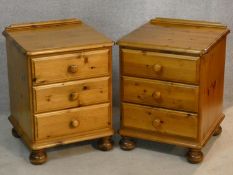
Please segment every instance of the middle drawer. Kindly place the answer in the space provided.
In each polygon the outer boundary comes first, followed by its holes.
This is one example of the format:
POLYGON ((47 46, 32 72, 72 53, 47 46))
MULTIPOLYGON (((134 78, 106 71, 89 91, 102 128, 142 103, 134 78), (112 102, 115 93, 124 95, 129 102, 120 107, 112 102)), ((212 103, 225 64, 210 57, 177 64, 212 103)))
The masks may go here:
POLYGON ((33 88, 34 100, 35 113, 45 112, 76 107, 89 105, 101 103, 108 102, 110 98, 109 88, 110 82, 111 81, 110 77, 102 77, 100 78, 91 79, 85 80, 68 82, 64 83, 51 84, 51 85, 38 86, 33 88))
POLYGON ((168 82, 156 80, 151 80, 147 79, 137 78, 123 76, 122 79, 122 98, 124 102, 128 102, 147 105, 152 106, 163 107, 165 108, 179 110, 191 112, 198 112, 198 101, 199 87, 194 85, 189 85, 178 83, 168 82))

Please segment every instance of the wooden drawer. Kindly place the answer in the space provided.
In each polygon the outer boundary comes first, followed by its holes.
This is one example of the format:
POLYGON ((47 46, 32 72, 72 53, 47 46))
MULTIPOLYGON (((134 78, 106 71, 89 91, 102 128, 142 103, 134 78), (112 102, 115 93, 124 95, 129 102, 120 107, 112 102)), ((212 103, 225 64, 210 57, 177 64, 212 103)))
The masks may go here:
POLYGON ((47 84, 49 83, 65 81, 78 79, 82 79, 107 75, 109 75, 109 52, 108 48, 103 50, 98 50, 79 53, 70 54, 36 58, 32 60, 33 74, 33 81, 35 85, 42 84, 47 84))
POLYGON ((167 82, 156 80, 143 79, 139 78, 127 77, 122 77, 122 83, 123 93, 122 95, 123 101, 154 106, 186 111, 194 112, 198 112, 198 97, 199 87, 194 85, 188 85, 177 83, 167 82))
POLYGON ((156 133, 156 132, 164 134, 174 135, 186 137, 195 138, 197 137, 197 114, 183 112, 163 109, 161 108, 155 108, 144 106, 131 104, 127 103, 123 103, 122 106, 122 127, 131 128, 147 131, 151 131, 156 133))
POLYGON ((52 111, 56 110, 69 108, 94 104, 108 102, 110 97, 109 98, 110 92, 109 87, 111 79, 108 77, 100 77, 102 78, 97 78, 70 82, 53 84, 49 85, 37 86, 33 88, 34 96, 35 113, 52 111))
POLYGON ((74 134, 84 134, 88 132, 92 132, 98 130, 109 128, 111 127, 111 122, 110 105, 108 104, 101 104, 99 105, 95 105, 91 106, 72 109, 66 110, 47 113, 35 115, 36 125, 36 138, 39 139, 48 139, 50 138, 62 136, 74 134))
POLYGON ((181 82, 193 84, 198 84, 199 80, 199 57, 184 56, 180 55, 166 54, 153 52, 136 50, 122 49, 122 74, 128 76, 142 77, 163 80, 167 80, 177 82, 181 82))

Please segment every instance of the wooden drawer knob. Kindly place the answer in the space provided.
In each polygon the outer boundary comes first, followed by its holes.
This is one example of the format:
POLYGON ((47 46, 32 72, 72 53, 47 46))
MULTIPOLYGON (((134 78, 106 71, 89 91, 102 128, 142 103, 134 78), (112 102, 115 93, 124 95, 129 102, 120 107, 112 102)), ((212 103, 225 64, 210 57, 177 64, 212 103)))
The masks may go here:
POLYGON ((160 126, 161 122, 161 120, 159 119, 155 119, 152 123, 152 125, 156 128, 160 126))
POLYGON ((78 93, 76 92, 72 92, 71 94, 70 92, 69 99, 70 101, 74 101, 78 99, 78 93))
POLYGON ((75 128, 79 126, 80 122, 78 120, 74 119, 73 119, 70 124, 71 126, 71 127, 75 128))
POLYGON ((155 64, 153 67, 153 69, 156 73, 160 73, 161 72, 163 67, 161 67, 163 66, 159 64, 155 64))
POLYGON ((152 95, 155 100, 157 100, 161 99, 161 92, 157 91, 155 91, 152 95))
POLYGON ((72 65, 68 66, 68 72, 71 73, 76 73, 78 69, 78 66, 76 65, 72 65))

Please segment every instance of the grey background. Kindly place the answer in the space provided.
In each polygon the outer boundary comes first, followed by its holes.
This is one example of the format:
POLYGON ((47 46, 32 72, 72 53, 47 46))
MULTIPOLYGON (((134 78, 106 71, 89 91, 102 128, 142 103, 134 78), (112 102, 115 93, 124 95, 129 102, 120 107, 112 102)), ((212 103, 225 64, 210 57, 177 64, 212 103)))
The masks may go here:
MULTIPOLYGON (((186 163, 185 155, 187 150, 183 148, 172 145, 158 143, 141 140, 138 140, 137 147, 134 151, 127 152, 121 151, 117 143, 120 140, 118 135, 114 135, 115 145, 114 150, 104 153, 99 151, 92 147, 91 142, 82 142, 55 148, 48 150, 49 161, 42 166, 31 166, 28 159, 29 151, 21 141, 12 137, 10 131, 11 127, 7 119, 9 112, 9 103, 6 56, 4 36, 0 36, 0 174, 3 175, 13 174, 18 175, 53 175, 76 174, 85 175, 93 174, 100 175, 142 175, 160 174, 185 175, 189 174, 196 175, 198 174, 211 175, 215 174, 220 175, 233 175, 233 170, 232 166, 233 158, 233 139, 232 135, 233 129, 233 92, 231 91, 233 84, 232 51, 233 41, 232 34, 230 34, 227 43, 227 60, 226 64, 224 112, 227 116, 223 123, 223 134, 219 137, 215 137, 210 140, 203 150, 205 156, 204 163, 197 165, 186 163)), ((232 0, 33 0, 0 0, 0 31, 3 31, 5 26, 14 23, 40 21, 54 19, 72 18, 74 17, 79 18, 96 29, 114 40, 118 40, 119 38, 145 23, 150 19, 158 16, 165 17, 196 19, 222 22, 229 26, 233 31, 233 4, 232 0)), ((117 107, 119 103, 118 82, 118 47, 114 45, 113 52, 113 85, 114 105, 117 107)), ((119 128, 119 110, 114 107, 114 127, 119 128)))
MULTIPOLYGON (((158 16, 162 17, 183 18, 201 20, 218 21, 227 25, 233 29, 233 5, 232 0, 149 0, 41 0, 37 1, 29 0, 0 0, 0 30, 3 31, 5 27, 13 23, 40 21, 53 19, 74 18, 79 18, 96 29, 115 41, 146 22, 150 19, 158 16)), ((0 36, 0 96, 0 107, 1 113, 9 114, 9 98, 8 91, 7 68, 6 60, 5 41, 3 36, 0 36)), ((225 80, 225 97, 224 106, 229 108, 233 103, 233 94, 231 91, 231 87, 233 83, 232 55, 233 37, 230 33, 227 43, 227 56, 225 80)), ((118 83, 119 78, 118 73, 119 66, 118 63, 118 46, 114 46, 113 51, 113 93, 114 105, 118 106, 119 102, 118 83)))

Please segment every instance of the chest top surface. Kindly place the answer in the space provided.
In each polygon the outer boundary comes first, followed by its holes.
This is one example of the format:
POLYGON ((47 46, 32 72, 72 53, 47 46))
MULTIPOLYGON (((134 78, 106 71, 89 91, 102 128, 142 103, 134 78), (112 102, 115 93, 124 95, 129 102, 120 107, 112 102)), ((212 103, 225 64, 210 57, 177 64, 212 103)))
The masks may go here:
POLYGON ((153 49, 161 51, 165 51, 186 53, 196 55, 201 55, 207 53, 214 44, 219 40, 230 32, 228 28, 220 23, 209 22, 203 21, 183 20, 179 19, 159 18, 155 18, 140 27, 124 37, 117 42, 121 46, 125 46, 137 48, 153 49))
POLYGON ((5 36, 11 39, 25 52, 32 55, 37 54, 64 50, 75 49, 79 50, 82 49, 86 49, 107 46, 112 46, 112 41, 108 38, 103 35, 81 21, 77 19, 66 19, 64 20, 51 21, 32 23, 11 25, 5 29, 3 33, 5 36))

